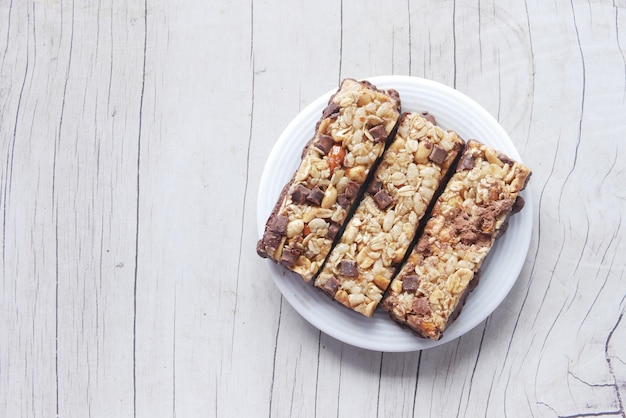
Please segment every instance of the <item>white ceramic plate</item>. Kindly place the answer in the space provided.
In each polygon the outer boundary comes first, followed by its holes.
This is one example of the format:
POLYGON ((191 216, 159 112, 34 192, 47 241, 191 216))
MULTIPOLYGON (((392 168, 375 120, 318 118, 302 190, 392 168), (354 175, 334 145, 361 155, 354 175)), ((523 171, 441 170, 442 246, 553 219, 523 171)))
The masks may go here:
MULTIPOLYGON (((503 300, 514 284, 522 268, 528 251, 532 229, 532 205, 530 193, 522 192, 526 204, 523 210, 511 218, 508 230, 497 242, 482 266, 480 283, 469 296, 461 314, 448 328, 441 339, 437 341, 421 339, 392 321, 386 312, 379 308, 372 318, 367 318, 342 306, 294 274, 268 260, 267 267, 277 286, 291 306, 305 319, 323 332, 343 342, 366 349, 390 352, 416 351, 437 346, 458 338, 478 325, 490 315, 503 300)), ((436 82, 420 78, 404 76, 382 76, 367 79, 379 88, 397 90, 400 94, 403 112, 428 110, 437 119, 437 123, 445 129, 452 129, 465 139, 477 139, 518 160, 520 156, 507 134, 494 118, 478 104, 458 91, 436 82)), ((315 125, 334 90, 314 101, 295 117, 278 139, 270 154, 260 181, 257 211, 258 232, 261 237, 265 224, 283 187, 290 179, 299 164, 302 148, 313 135, 315 125)))

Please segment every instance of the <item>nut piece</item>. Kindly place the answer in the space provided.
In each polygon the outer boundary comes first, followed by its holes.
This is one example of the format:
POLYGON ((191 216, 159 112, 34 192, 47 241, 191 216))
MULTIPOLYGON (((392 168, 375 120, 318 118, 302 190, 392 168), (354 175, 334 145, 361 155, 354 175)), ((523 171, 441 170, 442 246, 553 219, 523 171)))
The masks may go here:
POLYGON ((290 221, 287 226, 287 238, 292 238, 296 236, 297 235, 301 234, 304 228, 304 222, 300 219, 295 219, 291 221, 290 221))
POLYGON ((362 165, 356 165, 356 166, 349 168, 348 169, 346 173, 347 177, 351 180, 358 182, 360 184, 362 184, 365 180, 367 176, 366 170, 364 166, 362 165))
POLYGON ((323 198, 321 203, 321 207, 327 209, 332 208, 332 206, 336 203, 337 199, 337 191, 335 187, 331 186, 329 186, 326 191, 323 198))

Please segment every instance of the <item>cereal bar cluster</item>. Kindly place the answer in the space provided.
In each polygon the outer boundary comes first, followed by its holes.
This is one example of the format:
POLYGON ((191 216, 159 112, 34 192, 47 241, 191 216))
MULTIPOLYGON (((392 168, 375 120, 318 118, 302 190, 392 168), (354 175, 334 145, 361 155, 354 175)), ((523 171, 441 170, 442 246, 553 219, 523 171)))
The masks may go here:
POLYGON ((393 319, 409 327, 421 336, 432 339, 439 339, 448 324, 459 312, 468 293, 476 284, 476 274, 497 237, 506 227, 509 215, 521 209, 523 205, 519 192, 524 188, 530 175, 528 168, 491 148, 471 139, 459 161, 457 169, 433 208, 422 235, 401 270, 391 284, 382 306, 389 311, 393 319))

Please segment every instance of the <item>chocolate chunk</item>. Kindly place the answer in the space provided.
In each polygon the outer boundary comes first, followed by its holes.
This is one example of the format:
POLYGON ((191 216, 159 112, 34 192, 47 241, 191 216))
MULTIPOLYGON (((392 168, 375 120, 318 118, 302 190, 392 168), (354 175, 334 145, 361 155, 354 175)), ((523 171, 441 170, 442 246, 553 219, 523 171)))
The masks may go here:
POLYGON ((374 178, 372 182, 369 185, 366 191, 372 195, 374 195, 382 189, 382 181, 378 178, 374 178))
POLYGON ((356 262, 357 261, 349 260, 341 260, 339 263, 339 273, 344 276, 349 277, 358 277, 358 268, 356 262))
POLYGON ((407 275, 402 278, 402 287, 403 291, 409 291, 413 292, 417 290, 418 289, 419 281, 419 277, 416 275, 407 275))
POLYGON ((282 258, 281 256, 280 264, 281 264, 288 268, 292 268, 294 267, 297 260, 301 253, 297 249, 293 248, 285 248, 282 253, 282 258))
POLYGON ((292 192, 291 195, 292 201, 297 204, 302 204, 305 202, 306 198, 310 192, 310 190, 306 187, 301 184, 298 184, 292 192))
POLYGON ((430 305, 426 297, 419 297, 414 300, 414 301, 412 305, 412 311, 417 315, 419 315, 424 316, 429 314, 431 310, 430 305))
POLYGON ((277 249, 280 244, 282 238, 282 234, 273 232, 271 231, 267 231, 263 236, 262 241, 262 245, 266 248, 277 249))
POLYGON ((357 182, 350 180, 347 184, 344 193, 350 200, 354 199, 357 195, 360 188, 360 186, 357 182))
POLYGON ((387 135, 384 124, 379 124, 369 129, 369 133, 373 136, 374 142, 383 142, 387 139, 387 135))
POLYGON ((327 106, 323 112, 322 117, 323 119, 328 117, 335 118, 339 115, 340 111, 340 106, 336 103, 332 101, 330 101, 327 106))
POLYGON ((499 218, 502 214, 509 213, 514 203, 513 199, 502 199, 504 200, 494 201, 489 203, 488 205, 479 207, 477 212, 477 216, 481 219, 494 219, 499 218))
POLYGON ((395 100, 397 104, 397 108, 400 109, 401 103, 400 93, 397 90, 393 89, 388 89, 386 93, 390 96, 395 100))
POLYGON ((465 230, 467 231, 462 231, 459 236, 461 243, 465 244, 466 245, 471 245, 477 242, 478 238, 478 233, 475 231, 469 230, 465 230))
POLYGON ((491 247, 493 244, 493 240, 495 239, 491 233, 488 234, 484 233, 480 233, 478 239, 475 244, 480 247, 491 247))
POLYGON ((525 201, 523 197, 518 195, 513 205, 512 204, 511 213, 513 214, 517 213, 522 210, 525 204, 525 201))
POLYGON ((468 245, 475 245, 479 247, 489 247, 492 243, 492 237, 491 233, 484 233, 476 231, 463 231, 460 235, 460 240, 463 244, 468 245))
POLYGON ((328 230, 327 235, 328 238, 333 239, 335 238, 340 228, 340 226, 336 223, 331 223, 329 226, 328 230))
POLYGON ((275 233, 283 235, 286 231, 286 228, 289 220, 287 216, 282 215, 278 215, 272 219, 268 226, 268 230, 275 233))
POLYGON ((392 197, 390 196, 386 190, 382 189, 373 196, 373 198, 379 209, 383 210, 389 206, 393 201, 392 197))
POLYGON ((327 293, 332 296, 334 296, 339 288, 340 286, 340 282, 333 276, 323 285, 322 289, 327 293))
POLYGON ((318 187, 320 186, 315 186, 308 194, 306 198, 307 201, 315 205, 320 206, 323 198, 324 196, 324 191, 323 191, 318 187))
POLYGON ((351 199, 347 197, 348 196, 344 193, 343 193, 339 195, 338 194, 337 200, 338 204, 344 209, 350 206, 351 202, 351 199))
POLYGON ((436 121, 433 115, 431 115, 428 111, 424 111, 420 113, 422 117, 430 122, 434 125, 436 125, 436 121))
POLYGON ((328 135, 322 134, 320 134, 316 142, 314 144, 315 147, 324 154, 328 154, 328 153, 333 145, 334 145, 334 141, 332 137, 328 135))
POLYGON ((424 258, 428 257, 432 255, 432 251, 428 240, 426 239, 420 239, 416 247, 416 251, 421 254, 424 258))
POLYGON ((512 166, 515 162, 515 161, 511 159, 511 158, 504 154, 499 154, 497 158, 505 164, 509 164, 509 166, 512 166))
POLYGON ((429 156, 429 159, 437 164, 441 164, 445 161, 447 157, 447 153, 444 148, 440 146, 435 144, 433 147, 431 152, 429 156))
POLYGON ((475 163, 474 158, 471 154, 465 154, 459 163, 457 169, 457 171, 466 171, 470 170, 474 167, 475 163))
POLYGON ((257 254, 261 257, 264 258, 268 258, 267 247, 266 247, 264 242, 265 236, 263 236, 257 243, 256 250, 257 254))

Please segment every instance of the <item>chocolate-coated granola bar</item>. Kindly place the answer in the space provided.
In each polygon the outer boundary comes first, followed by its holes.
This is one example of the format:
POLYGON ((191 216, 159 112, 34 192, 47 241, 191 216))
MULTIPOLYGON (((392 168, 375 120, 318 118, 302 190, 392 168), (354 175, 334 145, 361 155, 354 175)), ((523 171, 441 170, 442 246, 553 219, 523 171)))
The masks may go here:
POLYGON ((389 311, 393 319, 410 328, 420 336, 435 340, 439 339, 449 323, 457 316, 467 295, 477 284, 477 273, 498 235, 506 226, 508 216, 521 208, 523 201, 518 195, 525 186, 531 173, 528 168, 497 151, 474 140, 470 140, 460 159, 455 173, 434 206, 430 218, 426 224, 422 235, 400 271, 392 282, 382 304, 383 308, 389 311))
POLYGON ((317 124, 314 136, 304 149, 301 162, 290 182, 286 184, 267 222, 263 236, 257 244, 257 251, 260 256, 269 258, 300 275, 308 282, 317 274, 331 248, 333 241, 342 227, 372 168, 379 160, 389 139, 393 136, 399 119, 400 99, 396 90, 382 91, 368 82, 345 79, 330 100, 317 124))
POLYGON ((315 281, 315 285, 347 307, 369 317, 373 314, 383 295, 415 236, 419 224, 436 192, 440 187, 449 169, 463 146, 463 140, 452 131, 448 132, 433 124, 434 120, 430 115, 415 113, 404 113, 396 137, 386 151, 381 162, 358 207, 348 223, 344 232, 315 281))

